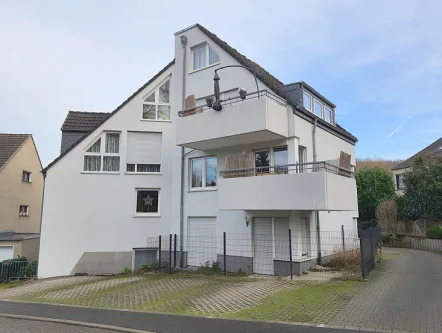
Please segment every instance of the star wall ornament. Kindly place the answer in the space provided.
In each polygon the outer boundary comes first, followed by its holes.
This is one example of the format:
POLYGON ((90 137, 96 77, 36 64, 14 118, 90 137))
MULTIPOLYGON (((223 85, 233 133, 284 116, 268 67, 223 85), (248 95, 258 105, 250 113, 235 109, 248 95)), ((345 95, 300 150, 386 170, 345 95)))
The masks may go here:
POLYGON ((143 198, 144 204, 146 206, 151 206, 153 203, 154 198, 150 197, 150 195, 146 195, 148 196, 145 198, 143 198))

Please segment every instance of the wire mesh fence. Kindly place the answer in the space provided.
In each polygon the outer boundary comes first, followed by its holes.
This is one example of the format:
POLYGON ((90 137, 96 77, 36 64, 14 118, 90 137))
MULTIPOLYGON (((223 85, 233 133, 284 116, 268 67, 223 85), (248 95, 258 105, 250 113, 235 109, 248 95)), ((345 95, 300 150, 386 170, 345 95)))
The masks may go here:
POLYGON ((190 236, 186 235, 182 237, 182 246, 180 235, 164 235, 147 238, 147 247, 142 249, 136 249, 134 270, 153 270, 162 269, 171 272, 178 270, 196 270, 209 272, 272 275, 287 277, 292 277, 307 274, 318 276, 343 277, 361 277, 361 258, 359 249, 360 241, 356 232, 330 232, 324 231, 307 233, 296 230, 277 228, 275 223, 275 230, 256 231, 250 234, 230 233, 224 233, 220 236, 190 236))
POLYGON ((37 276, 36 275, 37 267, 37 261, 26 260, 22 260, 10 259, 12 260, 7 260, 0 262, 0 283, 10 282, 12 280, 25 279, 37 276))

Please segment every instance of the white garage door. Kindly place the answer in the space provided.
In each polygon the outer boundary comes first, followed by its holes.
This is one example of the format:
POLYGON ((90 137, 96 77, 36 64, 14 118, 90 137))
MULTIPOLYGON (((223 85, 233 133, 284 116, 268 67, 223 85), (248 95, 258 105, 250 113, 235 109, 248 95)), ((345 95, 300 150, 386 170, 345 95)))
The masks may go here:
POLYGON ((254 252, 253 265, 253 269, 254 273, 261 274, 266 274, 273 275, 274 271, 273 262, 273 238, 272 217, 256 217, 253 221, 253 246, 254 252))
POLYGON ((13 246, 0 246, 0 262, 4 260, 11 259, 13 258, 13 246))
POLYGON ((217 260, 216 221, 216 217, 188 217, 188 231, 187 244, 188 266, 201 266, 209 262, 209 264, 217 260))

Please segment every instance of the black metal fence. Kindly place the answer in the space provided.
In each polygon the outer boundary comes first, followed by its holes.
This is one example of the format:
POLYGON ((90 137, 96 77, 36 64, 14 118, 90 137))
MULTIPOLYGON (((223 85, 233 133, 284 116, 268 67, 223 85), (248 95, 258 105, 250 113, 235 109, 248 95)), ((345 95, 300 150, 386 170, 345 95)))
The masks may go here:
POLYGON ((377 251, 378 247, 381 243, 381 231, 380 227, 364 229, 359 229, 360 245, 361 267, 362 272, 362 276, 364 279, 367 278, 371 271, 375 268, 377 251))
POLYGON ((6 260, 0 263, 0 283, 10 282, 11 280, 15 280, 31 278, 36 276, 37 266, 37 261, 10 259, 12 260, 6 260))
POLYGON ((339 232, 320 232, 305 230, 278 229, 276 222, 273 231, 249 234, 225 233, 221 237, 209 236, 184 236, 182 247, 180 241, 180 235, 163 235, 155 237, 149 237, 145 248, 135 249, 134 269, 144 271, 162 269, 172 273, 178 269, 197 270, 211 272, 276 275, 293 277, 308 272, 315 272, 315 274, 326 274, 332 271, 348 272, 360 276, 360 265, 359 242, 356 231, 345 232, 343 227, 339 232))

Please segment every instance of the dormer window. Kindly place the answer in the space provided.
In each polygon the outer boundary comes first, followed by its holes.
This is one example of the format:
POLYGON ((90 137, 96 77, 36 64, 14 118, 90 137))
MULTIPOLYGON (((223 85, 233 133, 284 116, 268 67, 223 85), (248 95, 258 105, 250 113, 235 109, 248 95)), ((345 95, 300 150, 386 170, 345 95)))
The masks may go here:
POLYGON ((320 118, 321 118, 330 123, 333 124, 333 109, 312 95, 304 91, 303 94, 303 105, 305 109, 313 113, 320 118))
POLYGON ((193 70, 197 70, 216 64, 220 62, 220 58, 219 53, 212 48, 212 47, 207 44, 203 44, 192 49, 193 57, 193 70))

